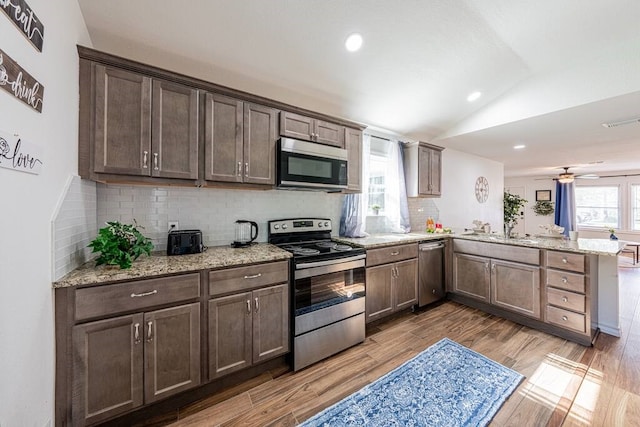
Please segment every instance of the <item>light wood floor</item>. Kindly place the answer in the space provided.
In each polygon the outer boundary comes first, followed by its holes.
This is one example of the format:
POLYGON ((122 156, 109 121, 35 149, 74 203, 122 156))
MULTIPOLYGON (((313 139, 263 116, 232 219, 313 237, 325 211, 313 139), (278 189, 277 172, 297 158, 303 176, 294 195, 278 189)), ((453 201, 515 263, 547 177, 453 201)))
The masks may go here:
MULTIPOLYGON (((417 313, 404 313, 384 323, 369 329, 364 343, 297 373, 287 372, 270 372, 241 385, 184 408, 171 415, 176 422, 170 426, 293 426, 373 381, 414 356, 442 338, 447 337, 523 374, 527 377, 500 410, 492 422, 491 426, 640 426, 640 269, 620 269, 621 308, 623 337, 619 338, 601 334, 593 348, 588 348, 513 323, 452 302, 417 313)), ((172 419, 164 418, 163 424, 168 424, 172 419)))

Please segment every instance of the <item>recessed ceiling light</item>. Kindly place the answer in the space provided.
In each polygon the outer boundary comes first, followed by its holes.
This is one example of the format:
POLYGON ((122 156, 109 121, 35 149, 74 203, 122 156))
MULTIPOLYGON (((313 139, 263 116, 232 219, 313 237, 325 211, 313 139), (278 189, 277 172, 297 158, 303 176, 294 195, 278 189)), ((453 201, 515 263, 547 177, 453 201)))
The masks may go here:
POLYGON ((468 95, 467 100, 468 102, 472 102, 480 98, 482 94, 481 92, 477 91, 475 91, 468 95))
POLYGON ((514 147, 512 148, 519 150, 517 149, 522 149, 526 147, 525 145, 521 144, 519 145, 512 146, 514 147))
POLYGON ((363 40, 362 36, 358 33, 353 33, 346 38, 345 45, 346 49, 351 52, 354 52, 360 49, 362 45, 363 41, 363 40))

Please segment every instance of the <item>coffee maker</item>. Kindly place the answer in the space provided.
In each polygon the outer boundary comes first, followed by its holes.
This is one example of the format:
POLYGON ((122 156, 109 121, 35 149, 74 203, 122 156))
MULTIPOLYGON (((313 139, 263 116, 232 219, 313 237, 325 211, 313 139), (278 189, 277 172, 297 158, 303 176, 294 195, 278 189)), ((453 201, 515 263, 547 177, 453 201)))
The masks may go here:
POLYGON ((245 220, 237 220, 235 223, 235 240, 232 244, 233 247, 237 248, 249 246, 256 239, 258 235, 258 226, 256 222, 245 220))

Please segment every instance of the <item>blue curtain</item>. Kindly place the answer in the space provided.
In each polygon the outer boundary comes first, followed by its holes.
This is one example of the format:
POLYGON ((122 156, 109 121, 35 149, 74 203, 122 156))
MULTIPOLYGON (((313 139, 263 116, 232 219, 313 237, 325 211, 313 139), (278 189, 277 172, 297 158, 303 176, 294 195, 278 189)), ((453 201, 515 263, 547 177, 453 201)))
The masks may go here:
POLYGON ((347 194, 343 200, 340 223, 339 235, 343 237, 365 237, 369 235, 364 231, 365 227, 365 221, 366 215, 363 211, 362 194, 347 194))
POLYGON ((555 223, 555 224, 564 228, 564 233, 567 237, 570 231, 575 231, 576 227, 575 220, 575 198, 574 183, 561 183, 556 180, 555 223))

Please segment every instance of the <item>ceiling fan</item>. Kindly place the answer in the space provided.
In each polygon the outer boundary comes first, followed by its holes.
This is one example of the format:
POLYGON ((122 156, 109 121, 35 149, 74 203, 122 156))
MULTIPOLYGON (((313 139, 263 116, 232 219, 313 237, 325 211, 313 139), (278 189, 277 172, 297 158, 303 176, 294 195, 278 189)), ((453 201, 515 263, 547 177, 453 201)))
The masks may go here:
POLYGON ((560 173, 556 179, 561 183, 569 183, 574 181, 574 179, 597 179, 601 176, 594 174, 588 174, 576 175, 568 171, 570 167, 563 167, 564 171, 563 173, 560 173))

